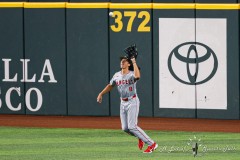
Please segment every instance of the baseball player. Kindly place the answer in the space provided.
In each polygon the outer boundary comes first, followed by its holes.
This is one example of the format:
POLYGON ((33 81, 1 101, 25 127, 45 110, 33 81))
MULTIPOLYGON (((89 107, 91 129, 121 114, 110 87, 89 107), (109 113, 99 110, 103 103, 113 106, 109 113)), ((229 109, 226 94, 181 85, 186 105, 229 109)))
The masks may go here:
POLYGON ((120 63, 121 71, 115 73, 109 84, 100 92, 97 98, 97 102, 101 103, 102 101, 102 96, 107 93, 111 91, 114 86, 117 86, 120 96, 121 101, 120 106, 120 118, 121 120, 122 130, 127 133, 138 138, 138 146, 141 151, 144 146, 144 144, 148 144, 148 148, 142 153, 152 153, 158 146, 158 144, 153 141, 137 124, 138 122, 138 118, 140 102, 138 97, 137 94, 136 87, 136 83, 140 78, 140 71, 137 65, 136 60, 134 57, 130 59, 129 57, 120 57, 120 63))

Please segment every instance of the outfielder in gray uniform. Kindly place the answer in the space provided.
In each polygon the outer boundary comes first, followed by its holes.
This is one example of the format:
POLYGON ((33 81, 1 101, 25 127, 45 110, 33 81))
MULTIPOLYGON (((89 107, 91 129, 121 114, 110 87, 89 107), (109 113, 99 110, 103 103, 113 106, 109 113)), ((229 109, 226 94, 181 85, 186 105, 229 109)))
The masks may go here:
POLYGON ((138 96, 137 97, 136 84, 138 79, 139 81, 140 77, 140 71, 136 63, 136 59, 132 58, 131 60, 126 57, 121 57, 120 60, 121 71, 115 73, 109 84, 100 92, 97 98, 97 102, 101 103, 102 101, 102 96, 106 93, 110 92, 114 86, 117 86, 119 94, 120 94, 121 101, 120 106, 120 117, 122 126, 122 130, 129 134, 138 138, 138 146, 141 151, 144 146, 144 144, 148 144, 148 148, 143 152, 146 153, 152 153, 158 146, 158 144, 153 141, 137 124, 138 122, 138 118, 140 102, 138 96))

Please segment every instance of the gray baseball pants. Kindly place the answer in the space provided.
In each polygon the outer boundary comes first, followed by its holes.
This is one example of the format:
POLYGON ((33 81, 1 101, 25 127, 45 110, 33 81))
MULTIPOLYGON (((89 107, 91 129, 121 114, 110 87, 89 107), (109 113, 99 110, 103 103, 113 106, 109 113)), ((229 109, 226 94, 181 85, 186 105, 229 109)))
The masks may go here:
POLYGON ((122 126, 122 130, 129 134, 138 138, 142 140, 146 144, 151 145, 155 142, 139 127, 138 128, 137 122, 138 124, 138 118, 140 102, 138 96, 127 101, 125 101, 121 100, 120 109, 120 117, 122 126))

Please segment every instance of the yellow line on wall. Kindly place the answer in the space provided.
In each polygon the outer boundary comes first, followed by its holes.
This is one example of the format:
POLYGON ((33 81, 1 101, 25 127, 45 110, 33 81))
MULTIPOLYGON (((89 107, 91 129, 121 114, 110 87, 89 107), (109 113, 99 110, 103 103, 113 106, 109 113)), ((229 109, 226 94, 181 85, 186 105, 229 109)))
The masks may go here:
POLYGON ((109 8, 112 9, 152 9, 152 3, 110 3, 110 4, 109 8))
POLYGON ((66 3, 64 2, 60 2, 52 3, 54 2, 50 3, 52 2, 46 3, 29 3, 25 2, 24 4, 24 8, 66 8, 66 3))
POLYGON ((109 8, 109 3, 66 3, 66 8, 109 8))
POLYGON ((10 2, 12 3, 8 2, 0 2, 0 8, 19 8, 23 7, 24 3, 22 2, 10 2))
POLYGON ((196 4, 194 3, 153 3, 153 9, 195 9, 196 4))
POLYGON ((110 3, 106 2, 100 3, 77 3, 57 2, 47 2, 41 3, 33 2, 35 3, 29 2, 0 2, 0 8, 22 8, 20 7, 29 8, 97 8, 104 8, 109 9, 107 8, 114 9, 187 9, 208 10, 239 10, 240 8, 240 4, 233 4, 235 3, 229 4, 215 4, 195 3, 110 3))
POLYGON ((201 4, 197 3, 196 5, 196 9, 203 10, 207 10, 211 9, 212 10, 238 10, 240 5, 238 4, 201 4))

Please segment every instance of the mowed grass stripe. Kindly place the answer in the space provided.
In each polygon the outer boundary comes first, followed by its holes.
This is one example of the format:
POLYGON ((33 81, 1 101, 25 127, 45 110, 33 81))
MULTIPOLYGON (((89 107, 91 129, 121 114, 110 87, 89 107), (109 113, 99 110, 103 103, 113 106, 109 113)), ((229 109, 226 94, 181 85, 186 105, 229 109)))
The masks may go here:
POLYGON ((194 139, 194 137, 201 138, 200 142, 211 148, 218 147, 223 148, 227 146, 234 146, 236 150, 223 152, 219 150, 211 151, 204 153, 203 157, 196 157, 208 160, 216 159, 219 160, 231 160, 240 159, 240 133, 218 133, 194 132, 146 131, 150 137, 157 141, 160 148, 151 154, 143 154, 137 147, 137 138, 128 135, 120 130, 90 129, 58 129, 36 128, 22 128, 0 127, 0 159, 9 160, 21 160, 30 159, 42 160, 49 159, 53 160, 92 159, 102 160, 111 159, 126 159, 154 160, 158 159, 171 160, 187 160, 193 159, 191 148, 188 146, 189 151, 184 151, 184 152, 177 150, 170 151, 171 147, 176 147, 180 148, 186 146, 189 139, 194 139), (164 147, 168 148, 165 150, 160 150, 164 147))

